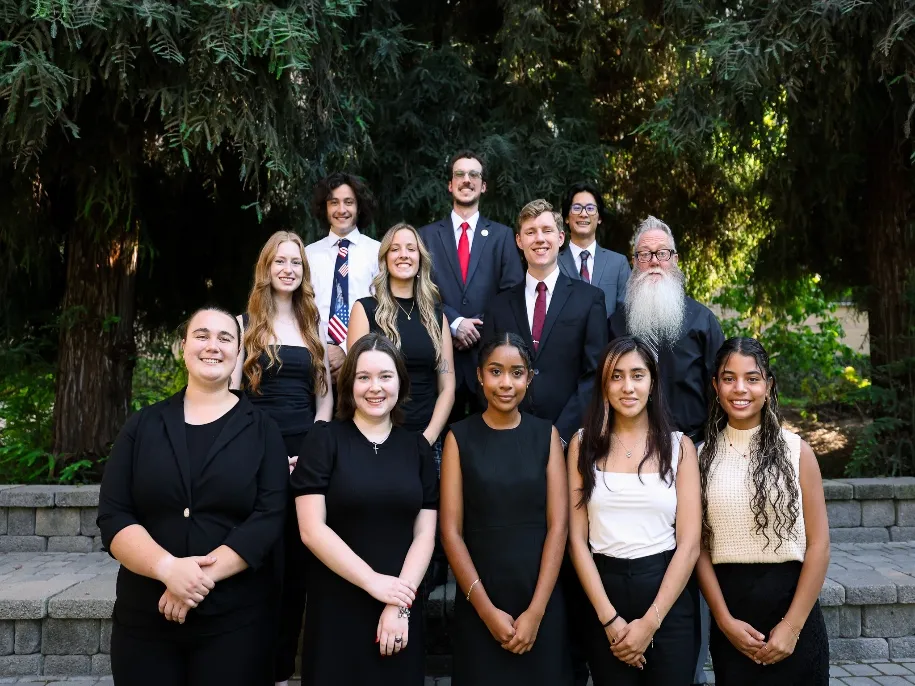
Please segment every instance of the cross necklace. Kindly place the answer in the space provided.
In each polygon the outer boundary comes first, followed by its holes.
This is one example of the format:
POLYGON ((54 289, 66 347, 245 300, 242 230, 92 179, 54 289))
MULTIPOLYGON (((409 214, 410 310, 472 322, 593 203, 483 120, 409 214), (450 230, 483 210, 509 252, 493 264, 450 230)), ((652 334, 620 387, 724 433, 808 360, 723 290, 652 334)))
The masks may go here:
POLYGON ((378 442, 372 441, 370 438, 369 441, 372 445, 376 456, 378 453, 378 447, 386 441, 390 434, 391 429, 389 429, 388 432, 382 440, 378 442))

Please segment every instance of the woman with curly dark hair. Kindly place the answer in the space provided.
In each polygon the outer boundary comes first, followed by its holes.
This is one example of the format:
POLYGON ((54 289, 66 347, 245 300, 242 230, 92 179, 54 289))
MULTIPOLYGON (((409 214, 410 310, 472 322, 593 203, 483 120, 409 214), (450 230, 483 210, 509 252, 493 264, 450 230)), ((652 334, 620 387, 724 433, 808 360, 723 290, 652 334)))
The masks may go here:
POLYGON ((748 686, 777 683, 781 686, 828 684, 828 638, 818 599, 829 561, 829 536, 824 493, 817 459, 808 444, 781 426, 776 382, 764 347, 753 338, 729 338, 717 354, 705 444, 700 453, 701 490, 703 507, 703 548, 697 568, 700 585, 715 620, 711 628, 710 647, 717 684, 748 686))

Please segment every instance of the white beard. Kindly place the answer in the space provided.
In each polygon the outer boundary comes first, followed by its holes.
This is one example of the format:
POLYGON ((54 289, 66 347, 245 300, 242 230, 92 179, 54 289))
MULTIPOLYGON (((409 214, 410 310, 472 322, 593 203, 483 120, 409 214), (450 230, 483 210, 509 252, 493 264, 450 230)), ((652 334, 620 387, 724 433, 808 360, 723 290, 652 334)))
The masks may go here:
POLYGON ((625 302, 625 309, 628 327, 632 335, 650 339, 657 343, 664 341, 671 344, 677 341, 681 334, 684 321, 686 305, 683 274, 677 266, 667 270, 657 269, 645 272, 633 270, 628 281, 625 302), (660 273, 663 278, 656 280, 648 277, 660 273))

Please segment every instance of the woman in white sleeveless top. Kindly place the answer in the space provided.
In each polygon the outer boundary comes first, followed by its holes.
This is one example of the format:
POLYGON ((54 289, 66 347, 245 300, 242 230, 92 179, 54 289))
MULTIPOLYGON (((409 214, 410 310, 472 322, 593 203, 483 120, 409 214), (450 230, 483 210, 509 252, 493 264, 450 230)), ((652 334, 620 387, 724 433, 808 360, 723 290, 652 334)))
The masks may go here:
POLYGON ((829 557, 829 535, 822 481, 817 461, 810 447, 795 434, 781 428, 776 384, 765 349, 753 338, 732 338, 724 342, 716 357, 710 418, 700 458, 703 511, 703 548, 697 568, 700 585, 715 620, 711 627, 710 648, 718 686, 750 686, 766 684, 816 686, 829 684, 828 642, 824 620, 817 600, 826 574, 829 557))
POLYGON ((586 649, 594 686, 686 686, 691 683, 699 650, 698 589, 693 574, 700 547, 701 513, 697 456, 691 440, 670 427, 654 354, 639 338, 623 337, 610 344, 600 365, 601 373, 578 438, 570 442, 568 459, 571 510, 569 542, 573 563, 594 611, 588 618, 586 649))

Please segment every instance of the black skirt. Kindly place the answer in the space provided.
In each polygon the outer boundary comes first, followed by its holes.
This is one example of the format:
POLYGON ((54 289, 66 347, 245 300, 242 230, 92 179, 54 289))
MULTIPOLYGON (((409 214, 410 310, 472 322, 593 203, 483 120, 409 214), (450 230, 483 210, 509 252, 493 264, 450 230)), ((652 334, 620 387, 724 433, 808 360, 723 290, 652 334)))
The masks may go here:
MULTIPOLYGON (((710 648, 717 686, 761 686, 775 684, 779 686, 829 686, 828 639, 823 615, 818 600, 800 632, 800 637, 792 655, 773 665, 758 665, 735 648, 715 623, 711 623, 710 648)), ((716 564, 714 568, 724 599, 732 616, 749 624, 767 636, 786 614, 795 594, 802 567, 801 561, 769 564, 716 564)))

